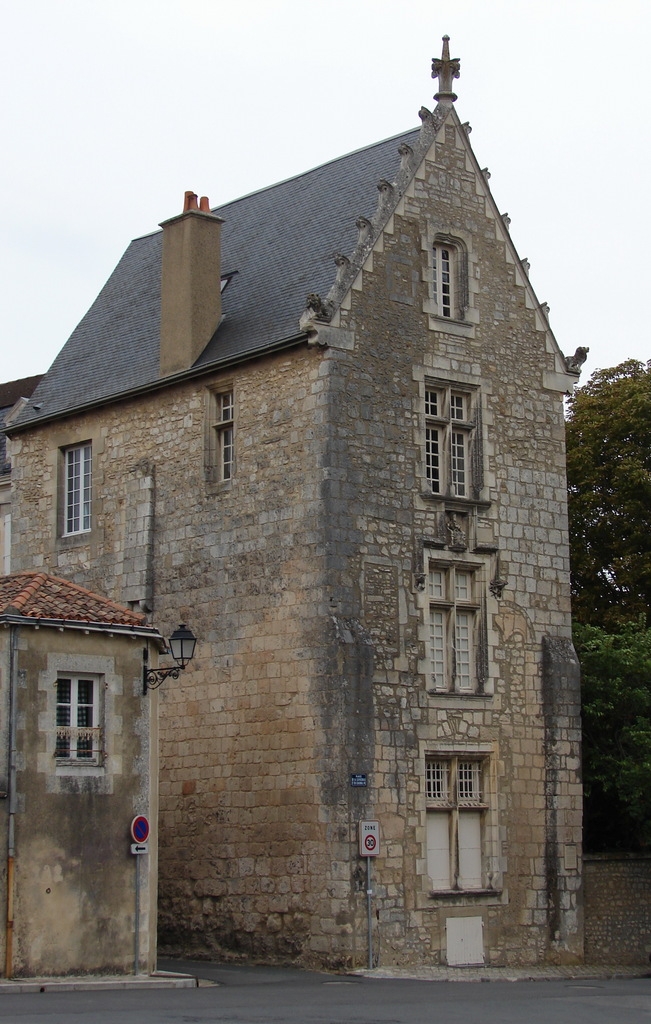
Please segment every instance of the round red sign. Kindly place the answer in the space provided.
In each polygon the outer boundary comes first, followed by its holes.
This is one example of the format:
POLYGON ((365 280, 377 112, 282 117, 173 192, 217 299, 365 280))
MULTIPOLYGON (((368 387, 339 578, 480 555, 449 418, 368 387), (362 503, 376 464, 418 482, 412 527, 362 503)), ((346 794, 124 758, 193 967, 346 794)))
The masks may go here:
POLYGON ((376 844, 376 839, 373 834, 369 834, 364 837, 364 846, 367 850, 371 851, 375 850, 376 844))
POLYGON ((149 836, 150 828, 148 819, 143 815, 137 815, 133 820, 131 824, 131 834, 134 841, 139 844, 145 843, 149 836))

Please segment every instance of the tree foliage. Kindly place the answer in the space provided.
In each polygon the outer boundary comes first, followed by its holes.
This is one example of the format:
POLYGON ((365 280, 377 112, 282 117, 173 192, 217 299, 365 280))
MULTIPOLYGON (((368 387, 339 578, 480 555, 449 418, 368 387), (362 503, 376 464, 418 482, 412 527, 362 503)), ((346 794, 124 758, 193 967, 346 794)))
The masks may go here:
POLYGON ((582 667, 584 806, 584 844, 592 852, 622 849, 632 851, 651 847, 651 630, 630 622, 615 635, 608 634, 602 628, 586 625, 575 625, 574 642, 582 667))
POLYGON ((569 402, 567 429, 567 455, 573 606, 575 621, 616 630, 622 625, 643 616, 645 623, 650 624, 651 592, 651 360, 647 365, 635 360, 628 360, 613 368, 596 371, 585 386, 577 390, 569 402))

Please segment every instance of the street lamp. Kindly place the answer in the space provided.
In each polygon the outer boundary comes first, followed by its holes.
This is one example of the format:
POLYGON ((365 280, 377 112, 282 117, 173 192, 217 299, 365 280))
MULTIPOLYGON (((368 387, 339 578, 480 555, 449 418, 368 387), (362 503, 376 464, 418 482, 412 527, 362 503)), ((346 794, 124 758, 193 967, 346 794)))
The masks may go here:
POLYGON ((169 652, 177 663, 174 667, 151 669, 147 668, 148 654, 147 648, 143 648, 143 695, 147 694, 147 689, 157 689, 166 678, 178 679, 181 672, 193 657, 197 640, 191 630, 184 624, 180 624, 178 628, 172 633, 169 639, 169 652))

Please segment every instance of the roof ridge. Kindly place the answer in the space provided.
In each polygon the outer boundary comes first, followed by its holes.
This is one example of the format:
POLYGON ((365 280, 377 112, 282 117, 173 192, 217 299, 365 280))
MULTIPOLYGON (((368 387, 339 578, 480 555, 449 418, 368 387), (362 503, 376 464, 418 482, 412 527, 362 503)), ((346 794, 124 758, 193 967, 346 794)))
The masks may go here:
MULTIPOLYGON (((220 204, 211 207, 211 213, 215 213, 259 195, 266 193, 289 183, 305 177, 322 169, 363 152, 369 151, 411 134, 419 133, 420 127, 415 125, 414 127, 361 147, 352 150, 313 166, 305 170, 281 179, 274 183, 258 188, 220 204)), ((131 240, 136 242, 162 233, 162 229, 159 228, 136 237, 131 240)))
MULTIPOLYGON (((11 601, 6 610, 12 610, 19 615, 29 602, 33 598, 49 583, 74 595, 91 601, 95 604, 99 603, 109 609, 120 614, 124 618, 132 618, 132 624, 146 624, 146 617, 143 613, 135 611, 107 597, 70 580, 42 571, 25 570, 10 574, 4 579, 26 577, 31 579, 11 601)), ((82 618, 74 621, 87 621, 82 618)))
POLYGON ((142 613, 133 611, 125 606, 118 603, 109 598, 99 594, 71 581, 66 580, 58 577, 49 577, 52 579, 65 584, 82 594, 90 597, 94 600, 100 599, 105 604, 121 612, 127 612, 142 621, 146 621, 146 616, 142 613))
POLYGON ((29 599, 35 595, 48 579, 48 574, 41 572, 35 574, 29 571, 16 574, 17 575, 33 576, 32 582, 26 585, 24 589, 18 594, 12 602, 11 607, 18 611, 25 606, 29 599))

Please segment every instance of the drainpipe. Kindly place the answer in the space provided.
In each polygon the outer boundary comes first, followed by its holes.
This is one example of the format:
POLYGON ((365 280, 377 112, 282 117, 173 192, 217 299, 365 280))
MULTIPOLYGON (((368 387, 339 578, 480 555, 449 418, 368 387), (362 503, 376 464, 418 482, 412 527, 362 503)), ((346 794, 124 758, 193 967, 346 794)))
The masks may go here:
POLYGON ((16 794, 16 749, 17 717, 18 643, 18 626, 10 625, 9 695, 9 724, 8 799, 7 883, 6 951, 5 978, 13 978, 14 890, 15 826, 16 794))

